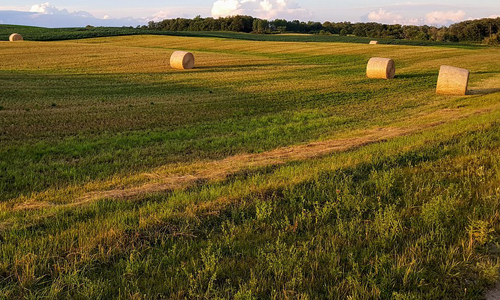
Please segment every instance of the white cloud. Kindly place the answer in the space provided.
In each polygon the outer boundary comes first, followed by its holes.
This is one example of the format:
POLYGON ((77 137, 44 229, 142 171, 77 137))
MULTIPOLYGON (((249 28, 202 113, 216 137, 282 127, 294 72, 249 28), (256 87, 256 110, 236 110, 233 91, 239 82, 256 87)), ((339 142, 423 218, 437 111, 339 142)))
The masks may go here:
POLYGON ((213 5, 212 10, 211 12, 213 17, 225 16, 242 14, 244 13, 242 9, 240 9, 241 5, 239 1, 237 0, 217 0, 213 5))
POLYGON ((445 10, 462 9, 462 7, 456 5, 442 4, 430 2, 425 2, 417 1, 419 2, 414 2, 408 1, 410 2, 401 3, 397 3, 386 5, 383 7, 385 8, 393 10, 416 10, 420 11, 421 10, 425 11, 434 10, 445 10))
POLYGON ((425 24, 424 20, 422 19, 414 18, 412 19, 404 20, 398 24, 405 25, 411 25, 420 26, 425 24))
POLYGON ((84 11, 71 12, 71 13, 66 9, 59 9, 53 5, 52 5, 48 2, 46 2, 46 3, 34 5, 31 7, 30 12, 38 14, 47 15, 63 15, 76 17, 89 18, 94 18, 94 16, 88 12, 84 11))
MULTIPOLYGON (((210 10, 202 7, 181 6, 175 7, 170 7, 166 10, 156 11, 148 9, 134 9, 134 12, 143 14, 143 17, 127 17, 129 10, 125 9, 115 9, 112 16, 106 11, 95 11, 99 18, 86 11, 78 11, 74 12, 54 6, 49 2, 25 7, 14 7, 0 6, 0 24, 11 24, 32 26, 53 27, 80 27, 88 25, 99 26, 134 26, 147 24, 150 21, 161 21, 165 19, 181 17, 190 18, 194 17, 191 12, 195 11, 208 16, 210 10)), ((279 2, 284 0, 276 0, 279 2)))
POLYGON ((487 17, 470 17, 466 19, 469 21, 484 19, 493 19, 500 18, 500 15, 491 15, 487 17))
POLYGON ((381 8, 376 11, 373 11, 369 13, 367 17, 369 21, 381 23, 387 23, 394 24, 403 19, 403 16, 399 14, 393 12, 387 11, 381 8))
POLYGON ((306 9, 300 7, 297 3, 292 0, 218 0, 213 3, 211 13, 213 17, 221 17, 239 15, 249 15, 260 18, 267 19, 283 18, 288 19, 302 19, 311 17, 311 13, 306 9))
POLYGON ((398 11, 389 11, 380 7, 379 9, 371 12, 363 17, 362 16, 362 20, 387 24, 416 25, 424 25, 424 24, 440 26, 443 25, 448 25, 459 22, 465 20, 466 13, 462 10, 454 11, 433 11, 426 14, 424 18, 408 18, 403 15, 398 11))
POLYGON ((47 2, 42 4, 33 5, 29 11, 24 10, 12 11, 0 10, 0 23, 9 24, 33 26, 52 27, 83 27, 87 25, 102 26, 135 26, 147 23, 146 19, 122 18, 120 19, 112 18, 107 15, 102 18, 97 18, 90 13, 85 11, 70 12, 66 9, 60 9, 47 2))
POLYGON ((427 14, 426 15, 426 23, 433 25, 448 25, 452 23, 456 23, 465 20, 466 13, 464 11, 460 10, 458 11, 434 11, 427 14))
POLYGON ((408 18, 403 15, 400 12, 388 11, 384 9, 380 8, 378 10, 370 12, 370 13, 362 17, 362 20, 368 22, 374 22, 386 24, 414 25, 420 25, 424 24, 424 20, 417 18, 408 18))
POLYGON ((175 17, 174 15, 169 12, 165 11, 160 11, 156 13, 151 17, 150 17, 146 19, 151 20, 157 22, 163 21, 163 20, 175 17))
POLYGON ((33 12, 43 14, 69 14, 69 13, 66 9, 62 10, 57 9, 55 6, 49 4, 51 3, 47 2, 46 3, 33 5, 30 10, 30 12, 33 12))

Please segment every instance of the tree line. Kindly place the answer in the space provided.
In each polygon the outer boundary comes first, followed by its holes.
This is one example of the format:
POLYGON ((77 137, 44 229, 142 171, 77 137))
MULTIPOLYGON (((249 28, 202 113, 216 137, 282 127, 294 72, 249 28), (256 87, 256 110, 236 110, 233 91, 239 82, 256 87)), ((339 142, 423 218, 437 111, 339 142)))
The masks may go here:
POLYGON ((453 42, 482 42, 490 44, 500 44, 500 18, 493 19, 489 18, 465 21, 446 27, 402 25, 390 25, 371 22, 367 23, 335 22, 302 22, 297 20, 291 21, 280 19, 270 21, 249 16, 238 15, 229 17, 213 18, 209 17, 205 18, 198 16, 193 19, 178 18, 174 19, 167 19, 158 22, 150 21, 144 28, 154 30, 177 31, 230 31, 262 34, 285 33, 305 33, 327 35, 335 34, 342 36, 352 35, 360 37, 400 39, 428 41, 453 42))

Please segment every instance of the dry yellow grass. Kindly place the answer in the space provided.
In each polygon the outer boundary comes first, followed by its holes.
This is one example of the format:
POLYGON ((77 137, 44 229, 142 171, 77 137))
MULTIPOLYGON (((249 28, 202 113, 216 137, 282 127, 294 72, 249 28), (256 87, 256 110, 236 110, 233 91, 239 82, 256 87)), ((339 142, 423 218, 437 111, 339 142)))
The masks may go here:
MULTIPOLYGON (((270 42, 260 42, 214 39, 178 37, 138 36, 134 37, 101 38, 71 42, 27 42, 22 45, 16 44, 10 45, 0 44, 0 48, 5 59, 2 69, 7 70, 27 71, 32 70, 66 73, 101 74, 113 74, 134 73, 139 74, 164 73, 171 51, 189 45, 187 49, 197 53, 197 68, 188 74, 179 74, 169 80, 176 82, 198 81, 198 86, 221 86, 230 85, 240 91, 247 92, 262 90, 262 84, 235 84, 248 79, 263 80, 285 72, 292 75, 307 69, 313 69, 325 64, 296 64, 279 57, 288 54, 306 54, 312 58, 332 55, 361 56, 368 58, 374 56, 387 56, 398 62, 398 75, 438 73, 439 66, 446 63, 469 69, 474 73, 487 70, 492 58, 499 55, 499 50, 494 48, 482 49, 482 51, 444 48, 383 45, 373 48, 368 45, 346 44, 270 42), (223 71, 223 76, 214 76, 206 70, 223 71), (469 57, 466 61, 461 58, 465 55, 469 57), (422 61, 422 55, 429 58, 422 61)), ((277 80, 269 81, 266 89, 280 91, 322 89, 326 91, 336 91, 346 89, 344 80, 325 80, 335 74, 314 78, 292 76, 277 80)), ((486 79, 486 74, 474 77, 476 81, 486 79)))

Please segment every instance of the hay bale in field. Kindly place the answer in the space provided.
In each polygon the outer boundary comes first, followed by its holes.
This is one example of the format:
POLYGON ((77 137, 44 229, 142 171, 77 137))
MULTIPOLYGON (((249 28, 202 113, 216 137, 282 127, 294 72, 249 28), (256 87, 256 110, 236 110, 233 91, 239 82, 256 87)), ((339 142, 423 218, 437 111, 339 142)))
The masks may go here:
POLYGON ((175 51, 171 56, 170 60, 170 64, 172 68, 177 69, 190 69, 194 68, 195 63, 195 59, 193 54, 189 52, 181 51, 175 51))
POLYGON ((377 41, 370 41, 369 45, 370 44, 371 45, 375 45, 380 43, 377 41))
POLYGON ((437 94, 446 95, 466 95, 470 73, 468 69, 463 69, 450 66, 441 66, 439 73, 436 91, 437 94))
POLYGON ((23 37, 19 34, 18 33, 14 33, 10 35, 9 40, 10 41, 12 42, 17 41, 23 41, 23 37))
POLYGON ((395 63, 392 59, 386 58, 371 58, 368 63, 367 68, 367 78, 386 79, 393 79, 395 75, 396 68, 395 67, 395 63))

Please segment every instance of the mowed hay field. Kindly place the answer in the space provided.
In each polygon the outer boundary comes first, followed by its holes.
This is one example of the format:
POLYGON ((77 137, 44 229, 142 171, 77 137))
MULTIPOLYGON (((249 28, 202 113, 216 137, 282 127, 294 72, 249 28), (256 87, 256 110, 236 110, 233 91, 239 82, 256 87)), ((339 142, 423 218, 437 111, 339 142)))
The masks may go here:
POLYGON ((299 299, 335 298, 374 299, 484 298, 484 292, 500 279, 500 121, 500 48, 488 47, 462 48, 283 42, 266 42, 162 36, 130 36, 58 42, 1 42, 0 85, 0 298, 156 299, 160 298, 299 299), (459 97, 434 94, 440 65, 450 65, 471 70, 470 95, 459 97), (366 64, 371 57, 390 57, 397 63, 395 80, 366 79, 366 64), (168 63, 174 50, 192 51, 196 58, 195 70, 172 70, 168 63))

